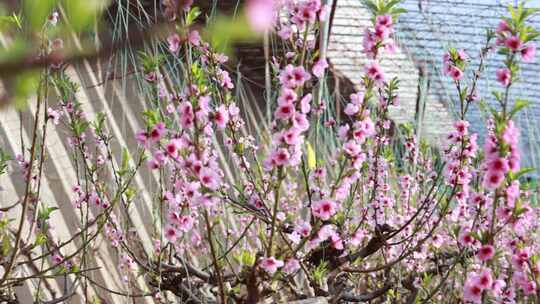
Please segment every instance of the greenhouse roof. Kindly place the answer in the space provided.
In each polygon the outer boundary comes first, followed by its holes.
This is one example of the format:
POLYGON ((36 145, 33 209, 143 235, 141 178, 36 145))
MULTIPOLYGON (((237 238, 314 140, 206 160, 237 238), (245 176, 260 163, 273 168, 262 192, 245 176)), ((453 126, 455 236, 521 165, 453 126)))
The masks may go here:
MULTIPOLYGON (((442 75, 442 56, 449 47, 464 49, 471 58, 469 74, 479 65, 479 49, 485 42, 486 29, 495 29, 501 16, 507 15, 507 6, 510 1, 483 0, 479 1, 449 0, 404 0, 400 5, 408 11, 401 15, 396 29, 400 47, 395 55, 386 55, 382 66, 390 76, 398 75, 401 79, 400 106, 393 111, 393 117, 398 121, 411 121, 414 117, 419 76, 419 67, 426 65, 430 82, 429 96, 426 107, 425 121, 427 137, 438 140, 446 133, 454 118, 457 93, 451 79, 442 75)), ((332 31, 329 56, 334 65, 357 84, 362 70, 362 66, 367 60, 362 53, 362 42, 363 30, 370 22, 366 8, 358 0, 339 0, 332 31)), ((529 101, 532 105, 520 114, 517 120, 522 129, 522 147, 528 156, 527 165, 536 167, 540 153, 540 124, 536 123, 540 115, 540 65, 536 63, 522 64, 521 81, 512 88, 511 99, 521 98, 529 101)), ((493 106, 496 102, 491 92, 496 89, 500 89, 495 77, 495 71, 503 65, 501 55, 491 54, 488 60, 484 77, 478 84, 479 96, 493 106)), ((473 106, 467 116, 475 131, 480 133, 482 138, 485 132, 483 116, 478 106, 473 106)), ((536 0, 527 2, 528 6, 540 7, 540 1, 536 0)), ((540 27, 540 16, 532 17, 536 27, 540 27)))

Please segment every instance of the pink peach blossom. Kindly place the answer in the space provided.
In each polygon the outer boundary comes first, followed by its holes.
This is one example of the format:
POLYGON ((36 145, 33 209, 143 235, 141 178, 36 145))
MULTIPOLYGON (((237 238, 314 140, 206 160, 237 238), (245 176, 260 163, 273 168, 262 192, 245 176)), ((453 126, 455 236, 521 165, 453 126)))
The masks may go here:
POLYGON ((322 200, 314 202, 313 203, 311 208, 312 208, 313 215, 323 220, 327 220, 331 218, 337 211, 337 206, 335 202, 331 200, 322 200))
POLYGON ((503 85, 504 86, 508 86, 511 82, 511 72, 509 69, 505 68, 497 70, 496 75, 497 81, 503 85))
POLYGON ((280 260, 278 260, 273 257, 269 257, 261 260, 259 264, 261 268, 269 274, 272 275, 280 268, 284 266, 284 262, 280 260))
POLYGON ((490 260, 494 256, 495 252, 495 250, 493 246, 491 245, 484 245, 478 250, 477 255, 478 259, 483 262, 490 260))

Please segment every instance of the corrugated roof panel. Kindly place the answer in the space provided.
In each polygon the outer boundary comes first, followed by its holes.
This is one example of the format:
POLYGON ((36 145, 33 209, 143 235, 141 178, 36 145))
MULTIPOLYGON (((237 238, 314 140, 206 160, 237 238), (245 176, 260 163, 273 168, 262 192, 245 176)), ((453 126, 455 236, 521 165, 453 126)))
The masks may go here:
MULTIPOLYGON (((418 75, 417 70, 418 62, 425 62, 429 68, 431 83, 426 116, 427 125, 425 129, 428 133, 438 133, 451 123, 457 95, 451 79, 442 75, 441 71, 443 55, 450 46, 463 49, 472 57, 469 67, 474 68, 479 64, 478 53, 485 40, 486 29, 495 29, 501 16, 507 15, 507 6, 515 1, 477 0, 404 0, 400 6, 408 10, 402 14, 396 27, 398 40, 400 47, 396 55, 386 56, 382 67, 391 75, 398 75, 406 80, 402 82, 400 93, 402 97, 402 109, 415 108, 418 75), (442 118, 435 115, 440 115, 441 109, 442 104, 447 113, 442 118)), ((368 11, 362 7, 361 1, 343 0, 338 2, 331 39, 329 55, 336 67, 353 80, 357 80, 363 64, 368 61, 361 52, 364 27, 370 24, 368 11)), ((523 146, 526 155, 533 155, 528 149, 539 145, 540 124, 533 125, 530 121, 540 119, 540 64, 524 64, 521 73, 521 82, 513 87, 511 95, 512 100, 518 97, 528 99, 533 105, 516 118, 522 127, 535 136, 522 136, 523 146)), ((496 103, 490 92, 499 88, 494 72, 503 65, 503 58, 499 55, 493 54, 489 59, 483 79, 478 83, 479 95, 492 104, 496 103)), ((477 107, 473 106, 468 115, 474 130, 483 134, 485 130, 482 116, 477 107)), ((399 121, 412 120, 411 111, 399 111, 400 115, 395 118, 399 121)), ((532 20, 535 26, 540 29, 540 15, 535 15, 532 20)), ((528 1, 526 5, 540 7, 540 0, 528 1)), ((535 165, 537 160, 527 159, 527 165, 535 165)))

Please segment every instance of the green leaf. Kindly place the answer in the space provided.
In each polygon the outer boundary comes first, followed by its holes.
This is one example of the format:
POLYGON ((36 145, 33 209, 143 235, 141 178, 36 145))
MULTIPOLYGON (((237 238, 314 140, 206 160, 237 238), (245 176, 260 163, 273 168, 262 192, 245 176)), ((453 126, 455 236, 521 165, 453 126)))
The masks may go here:
POLYGON ((241 141, 240 143, 236 144, 234 148, 235 153, 240 154, 240 155, 244 153, 245 146, 244 145, 241 141))
POLYGON ((376 14, 378 12, 378 8, 376 4, 373 1, 369 0, 361 0, 362 4, 368 8, 372 14, 376 14))
POLYGON ((518 217, 528 211, 530 209, 524 208, 516 208, 514 212, 514 216, 517 217, 518 217))
POLYGON ((502 95, 502 93, 498 91, 493 91, 492 94, 496 99, 497 101, 501 102, 503 98, 502 95))
POLYGON ((142 114, 146 121, 146 126, 148 127, 152 127, 160 121, 159 119, 159 115, 157 111, 158 110, 152 109, 147 109, 149 110, 145 110, 142 114))
POLYGON ((35 245, 37 246, 41 246, 45 244, 47 240, 47 236, 45 234, 41 233, 39 233, 36 238, 35 245))
POLYGON ((518 16, 514 8, 510 3, 508 6, 508 11, 510 12, 512 19, 513 20, 517 20, 518 18, 518 16))
MULTIPOLYGON (((63 0, 63 7, 65 8, 67 21, 73 29, 77 32, 87 29, 98 19, 99 15, 103 10, 107 8, 109 1, 105 0, 93 0, 89 1, 81 0, 63 0)), ((31 0, 30 1, 38 2, 40 1, 31 0)))
POLYGON ((232 54, 231 47, 234 43, 241 42, 250 42, 256 40, 259 36, 259 34, 253 31, 252 32, 244 13, 234 18, 222 16, 216 17, 213 23, 209 24, 203 33, 206 40, 211 42, 212 47, 220 52, 226 53, 230 55, 232 54))
MULTIPOLYGON (((75 264, 73 264, 71 268, 71 272, 74 273, 76 273, 80 271, 79 266, 78 266, 75 264)), ((97 303, 101 303, 101 301, 99 302, 95 302, 97 303)))
POLYGON ((241 261, 242 265, 251 266, 255 263, 256 259, 255 255, 254 255, 247 250, 243 250, 241 254, 241 261))
POLYGON ((525 175, 532 172, 534 172, 537 170, 534 168, 524 168, 519 171, 515 173, 510 172, 509 174, 511 180, 516 180, 525 175))
POLYGON ((392 8, 401 2, 401 0, 392 0, 390 1, 386 4, 387 9, 388 8, 392 8))
POLYGON ((193 7, 188 13, 186 19, 186 25, 188 26, 192 24, 197 18, 201 13, 200 9, 197 7, 193 7))
POLYGON ((38 218, 42 220, 49 220, 50 218, 50 216, 54 211, 60 209, 56 207, 47 207, 41 209, 38 214, 38 218))
POLYGON ((306 143, 307 155, 307 164, 309 169, 312 170, 316 168, 316 155, 314 150, 309 141, 306 143))
POLYGON ((24 72, 16 76, 13 89, 15 106, 18 109, 22 109, 26 107, 28 98, 38 90, 40 76, 38 72, 29 71, 31 72, 24 72))
POLYGON ((16 27, 20 30, 22 30, 22 21, 21 16, 14 13, 10 16, 0 16, 0 30, 4 30, 11 25, 17 26, 16 27))
POLYGON ((465 100, 468 92, 467 89, 467 87, 465 87, 460 93, 460 98, 461 100, 465 100))
POLYGON ((314 269, 313 273, 313 277, 317 283, 321 284, 326 276, 326 274, 328 271, 328 263, 327 261, 323 261, 314 269))
POLYGON ((73 124, 73 130, 75 134, 79 137, 86 131, 89 125, 89 122, 80 120, 76 120, 73 124))
POLYGON ((396 8, 392 10, 392 14, 396 16, 401 15, 399 14, 407 13, 407 10, 403 8, 396 8))
POLYGON ((93 125, 95 129, 97 134, 99 134, 102 132, 104 124, 105 118, 105 114, 102 112, 98 112, 97 114, 96 112, 96 117, 93 123, 93 125))
POLYGON ((423 286, 428 287, 431 282, 431 281, 433 277, 432 275, 427 272, 424 272, 423 277, 423 281, 422 279, 423 286))
MULTIPOLYGON (((39 31, 47 21, 49 16, 54 8, 57 4, 57 0, 24 0, 23 7, 24 15, 28 21, 29 26, 35 31, 39 31)), ((82 1, 70 1, 73 2, 84 2, 82 1)))
POLYGON ((125 194, 126 198, 129 202, 130 201, 134 198, 137 193, 137 192, 134 188, 130 187, 125 191, 125 194))
POLYGON ((8 235, 5 235, 2 240, 1 252, 1 256, 3 257, 7 257, 12 247, 11 244, 11 242, 8 235))
POLYGON ((11 160, 11 158, 0 146, 0 175, 1 175, 7 172, 7 162, 11 160))
POLYGON ((122 153, 122 159, 121 166, 119 172, 120 176, 121 176, 128 172, 129 166, 129 162, 131 158, 130 155, 129 151, 127 148, 123 148, 122 153))
POLYGON ((539 37, 540 37, 540 31, 537 31, 533 29, 534 30, 529 31, 526 38, 525 37, 524 42, 528 42, 534 40, 539 37))
POLYGON ((530 102, 521 99, 517 99, 515 102, 514 106, 510 113, 509 114, 510 118, 511 118, 517 113, 524 108, 529 106, 530 104, 530 102))

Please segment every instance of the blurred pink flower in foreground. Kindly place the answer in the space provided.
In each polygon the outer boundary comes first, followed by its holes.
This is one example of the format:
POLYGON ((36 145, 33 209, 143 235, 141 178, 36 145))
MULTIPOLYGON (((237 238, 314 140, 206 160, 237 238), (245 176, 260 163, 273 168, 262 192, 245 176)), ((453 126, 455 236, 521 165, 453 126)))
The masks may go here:
POLYGON ((276 16, 274 4, 274 0, 249 0, 246 6, 246 13, 249 23, 254 31, 261 32, 269 29, 273 26, 276 16))

